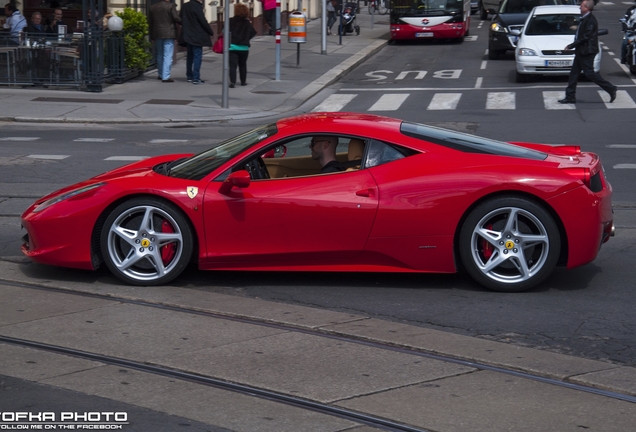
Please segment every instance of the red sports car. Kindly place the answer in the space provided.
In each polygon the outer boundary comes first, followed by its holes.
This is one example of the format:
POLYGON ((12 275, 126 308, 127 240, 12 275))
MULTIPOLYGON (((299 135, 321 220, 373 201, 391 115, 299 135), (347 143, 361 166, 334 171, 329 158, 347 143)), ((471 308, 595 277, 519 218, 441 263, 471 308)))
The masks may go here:
POLYGON ((317 113, 288 118, 251 130, 202 153, 159 156, 133 163, 63 189, 37 200, 21 217, 26 232, 22 251, 33 260, 45 264, 94 270, 103 263, 122 281, 136 285, 160 285, 175 279, 192 260, 205 270, 384 272, 454 272, 463 269, 480 284, 495 291, 523 291, 543 281, 558 264, 571 268, 591 262, 614 231, 611 200, 612 190, 597 154, 581 152, 580 147, 501 142, 397 119, 354 113, 317 113), (338 170, 321 175, 321 162, 313 157, 314 136, 337 142, 338 170))

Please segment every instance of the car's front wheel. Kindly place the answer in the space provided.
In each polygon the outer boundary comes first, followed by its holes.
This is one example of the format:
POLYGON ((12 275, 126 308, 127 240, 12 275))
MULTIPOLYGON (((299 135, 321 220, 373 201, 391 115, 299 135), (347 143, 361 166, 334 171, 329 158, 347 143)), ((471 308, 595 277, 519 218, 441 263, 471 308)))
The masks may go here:
POLYGON ((467 217, 460 231, 459 250, 462 262, 466 270, 475 281, 492 290, 503 292, 518 292, 526 290, 538 284, 550 275, 554 269, 558 260, 561 244, 559 231, 553 217, 541 206, 527 199, 518 197, 500 197, 480 203, 467 217))
POLYGON ((125 202, 116 207, 106 218, 100 237, 100 245, 103 258, 110 271, 119 279, 129 284, 147 286, 164 284, 176 278, 185 268, 189 262, 193 251, 193 236, 187 220, 183 214, 171 204, 155 198, 136 198, 125 202))
POLYGON ((488 58, 491 60, 496 60, 500 58, 500 56, 504 54, 505 52, 505 50, 501 50, 491 49, 489 47, 488 54, 488 58))
POLYGON ((516 72, 516 82, 519 83, 523 83, 528 81, 528 77, 527 75, 516 72))

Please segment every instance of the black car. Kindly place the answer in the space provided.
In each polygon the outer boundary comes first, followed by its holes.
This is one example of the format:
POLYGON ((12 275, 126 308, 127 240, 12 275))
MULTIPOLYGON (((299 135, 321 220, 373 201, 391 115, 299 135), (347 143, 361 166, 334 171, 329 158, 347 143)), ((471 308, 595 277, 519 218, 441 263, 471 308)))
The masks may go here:
POLYGON ((489 30, 489 36, 488 55, 491 60, 497 59, 508 50, 514 50, 518 39, 525 22, 530 13, 535 6, 570 4, 576 4, 574 0, 503 0, 492 20, 489 30))

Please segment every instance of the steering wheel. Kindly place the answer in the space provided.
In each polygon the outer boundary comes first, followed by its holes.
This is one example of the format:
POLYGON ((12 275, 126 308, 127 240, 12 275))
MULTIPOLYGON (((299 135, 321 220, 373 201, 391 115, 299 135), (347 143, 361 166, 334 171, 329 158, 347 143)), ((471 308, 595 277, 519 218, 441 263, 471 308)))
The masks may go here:
POLYGON ((270 179, 269 173, 265 164, 262 158, 258 157, 246 163, 246 168, 250 174, 252 179, 270 179))

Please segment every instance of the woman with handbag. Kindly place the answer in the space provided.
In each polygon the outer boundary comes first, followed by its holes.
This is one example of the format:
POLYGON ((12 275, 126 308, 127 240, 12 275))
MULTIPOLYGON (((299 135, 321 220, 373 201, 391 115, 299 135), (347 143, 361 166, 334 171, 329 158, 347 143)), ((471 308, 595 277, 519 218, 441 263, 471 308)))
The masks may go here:
POLYGON ((246 79, 247 73, 247 61, 250 45, 250 41, 257 33, 248 18, 249 14, 249 9, 245 4, 237 3, 234 7, 234 16, 229 19, 231 39, 229 49, 229 68, 230 82, 229 87, 234 89, 236 81, 236 70, 238 65, 241 85, 243 86, 247 85, 246 79))

